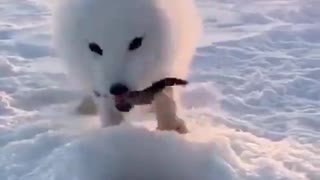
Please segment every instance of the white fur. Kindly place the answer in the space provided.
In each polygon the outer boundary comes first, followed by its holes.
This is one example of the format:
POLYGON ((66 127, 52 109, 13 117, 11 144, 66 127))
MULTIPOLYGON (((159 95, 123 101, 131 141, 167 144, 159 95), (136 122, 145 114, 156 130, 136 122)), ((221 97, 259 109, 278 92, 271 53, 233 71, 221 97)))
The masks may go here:
MULTIPOLYGON (((128 85, 130 89, 139 90, 151 85, 155 81, 159 80, 165 77, 175 77, 186 79, 188 71, 192 58, 201 30, 201 20, 198 14, 195 6, 193 0, 61 0, 54 13, 55 17, 54 30, 56 46, 59 53, 62 57, 68 68, 70 74, 84 92, 88 93, 92 93, 93 89, 108 94, 109 90, 111 84, 118 82, 128 85), (141 36, 145 38, 142 45, 138 50, 131 52, 128 51, 129 44, 134 38, 141 36), (100 45, 104 52, 103 57, 95 54, 89 50, 88 45, 91 41, 100 45)), ((109 104, 102 101, 100 104, 109 104)))

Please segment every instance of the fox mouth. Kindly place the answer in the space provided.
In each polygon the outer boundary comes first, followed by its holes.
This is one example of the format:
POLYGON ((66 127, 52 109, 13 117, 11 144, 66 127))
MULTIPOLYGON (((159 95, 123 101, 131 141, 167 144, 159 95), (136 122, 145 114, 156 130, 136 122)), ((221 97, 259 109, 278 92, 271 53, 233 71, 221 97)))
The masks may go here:
POLYGON ((115 83, 110 87, 109 92, 112 95, 115 107, 118 111, 123 112, 128 112, 134 107, 129 103, 127 102, 127 98, 126 97, 128 93, 129 91, 130 93, 130 89, 126 84, 120 83, 115 83))
POLYGON ((114 101, 116 109, 121 112, 129 112, 133 107, 133 105, 129 103, 127 99, 128 93, 124 93, 124 94, 114 96, 114 101))

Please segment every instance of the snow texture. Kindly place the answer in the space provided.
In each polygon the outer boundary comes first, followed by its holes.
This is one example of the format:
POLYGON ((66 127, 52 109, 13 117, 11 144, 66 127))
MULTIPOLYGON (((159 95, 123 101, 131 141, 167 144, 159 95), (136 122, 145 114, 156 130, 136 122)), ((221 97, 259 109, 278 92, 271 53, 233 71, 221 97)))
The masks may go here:
POLYGON ((257 180, 320 180, 320 50, 320 13, 318 9, 320 0, 196 0, 205 24, 205 34, 197 50, 189 79, 192 83, 184 90, 182 114, 192 132, 182 136, 172 132, 159 132, 154 130, 155 126, 154 117, 132 115, 129 121, 118 127, 103 129, 99 128, 99 119, 94 116, 79 116, 74 113, 74 108, 79 101, 77 92, 71 88, 59 63, 51 42, 51 8, 54 1, 46 0, 2 0, 0 6, 0 180, 115 180, 140 179, 229 180, 234 179, 257 180))

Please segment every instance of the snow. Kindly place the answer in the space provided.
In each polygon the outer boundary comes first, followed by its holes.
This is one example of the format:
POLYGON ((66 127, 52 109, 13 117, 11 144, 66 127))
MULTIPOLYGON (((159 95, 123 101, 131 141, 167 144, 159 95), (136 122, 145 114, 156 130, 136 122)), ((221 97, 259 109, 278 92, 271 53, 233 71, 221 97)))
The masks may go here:
POLYGON ((130 121, 118 127, 103 129, 99 128, 99 122, 96 116, 79 116, 74 113, 74 107, 79 101, 77 94, 69 85, 52 47, 50 22, 52 1, 38 0, 1 0, 0 8, 0 180, 62 180, 143 179, 228 180, 235 179, 258 180, 320 180, 320 50, 320 22, 318 9, 320 0, 197 0, 205 25, 205 33, 196 54, 190 78, 191 84, 184 90, 182 114, 192 132, 184 136, 169 132, 159 132, 154 130, 155 124, 153 117, 131 117, 130 121))

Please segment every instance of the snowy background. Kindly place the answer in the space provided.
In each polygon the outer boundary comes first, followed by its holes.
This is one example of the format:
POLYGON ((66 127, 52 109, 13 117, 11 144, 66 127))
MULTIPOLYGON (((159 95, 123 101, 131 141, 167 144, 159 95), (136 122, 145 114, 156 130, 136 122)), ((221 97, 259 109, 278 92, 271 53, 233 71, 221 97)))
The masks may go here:
POLYGON ((132 117, 129 122, 121 126, 108 129, 100 129, 97 117, 80 117, 74 114, 74 107, 80 100, 70 86, 58 62, 51 44, 50 9, 54 0, 0 0, 0 180, 123 180, 131 179, 176 180, 229 180, 233 179, 256 180, 320 180, 320 0, 197 0, 205 25, 205 33, 197 52, 190 77, 191 85, 184 90, 182 114, 192 132, 184 137, 174 133, 154 131, 155 123, 149 116, 144 119, 132 117))

